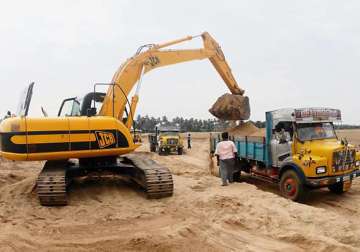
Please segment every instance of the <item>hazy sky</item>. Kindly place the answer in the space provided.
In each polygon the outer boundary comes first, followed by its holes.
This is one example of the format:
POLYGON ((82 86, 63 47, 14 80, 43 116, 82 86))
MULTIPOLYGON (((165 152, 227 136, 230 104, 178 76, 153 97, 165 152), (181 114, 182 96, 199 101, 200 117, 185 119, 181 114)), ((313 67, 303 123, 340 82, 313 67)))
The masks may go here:
MULTIPOLYGON (((31 115, 40 115, 40 106, 44 106, 50 115, 55 115, 62 100, 67 97, 82 95, 91 91, 95 82, 109 82, 119 65, 127 58, 133 55, 139 46, 148 43, 157 43, 207 31, 220 43, 234 75, 250 99, 253 120, 264 120, 264 112, 284 107, 326 106, 342 109, 343 122, 360 124, 360 75, 360 1, 299 1, 277 0, 221 1, 138 1, 134 0, 124 1, 5 1, 1 0, 0 17, 0 103, 0 112, 3 116, 7 110, 15 110, 21 90, 32 81, 36 82, 31 109, 31 115)), ((158 69, 144 76, 137 113, 156 116, 211 118, 208 109, 218 97, 228 90, 211 64, 206 59, 158 69)), ((202 46, 201 40, 185 44, 185 48, 202 46)))

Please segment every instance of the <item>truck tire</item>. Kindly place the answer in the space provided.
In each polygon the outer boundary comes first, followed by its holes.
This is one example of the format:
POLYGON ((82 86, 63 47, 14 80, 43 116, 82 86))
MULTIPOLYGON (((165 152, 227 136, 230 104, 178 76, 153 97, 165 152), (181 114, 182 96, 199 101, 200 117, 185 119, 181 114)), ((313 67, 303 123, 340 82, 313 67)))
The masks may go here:
POLYGON ((251 171, 251 167, 250 163, 246 160, 244 159, 240 159, 240 160, 236 162, 235 167, 241 171, 244 171, 246 173, 250 173, 251 171))
MULTIPOLYGON (((344 183, 343 182, 339 182, 328 186, 328 189, 332 192, 338 194, 342 194, 346 192, 343 187, 344 185, 344 183)), ((349 183, 351 183, 350 186, 351 187, 352 182, 349 183)))
POLYGON ((162 150, 160 147, 158 153, 159 151, 159 155, 164 155, 162 156, 169 155, 170 154, 168 149, 162 150))
POLYGON ((156 146, 154 145, 150 145, 150 151, 152 152, 156 152, 156 146))
POLYGON ((281 177, 279 187, 280 185, 280 191, 282 195, 283 196, 293 201, 299 202, 303 202, 306 198, 308 192, 308 188, 303 184, 301 180, 297 174, 294 170, 286 170, 282 175, 281 177))
POLYGON ((183 148, 179 148, 178 151, 178 155, 182 155, 183 153, 183 148))

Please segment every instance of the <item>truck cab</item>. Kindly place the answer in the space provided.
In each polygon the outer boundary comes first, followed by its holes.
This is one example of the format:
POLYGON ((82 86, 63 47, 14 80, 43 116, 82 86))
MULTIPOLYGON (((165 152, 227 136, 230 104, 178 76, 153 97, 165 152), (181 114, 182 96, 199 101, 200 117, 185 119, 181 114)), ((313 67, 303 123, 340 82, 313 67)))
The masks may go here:
MULTIPOLYGON (((295 201, 303 201, 310 189, 328 187, 330 191, 341 194, 349 190, 353 179, 360 176, 360 152, 355 150, 355 146, 348 143, 346 139, 339 139, 336 134, 334 123, 341 121, 341 110, 326 108, 302 108, 298 109, 282 109, 266 112, 266 137, 234 137, 234 141, 238 151, 239 164, 238 173, 245 172, 260 179, 279 184, 279 188, 283 196, 295 201)), ((218 140, 212 136, 212 148, 218 140)))
POLYGON ((176 127, 156 127, 155 132, 155 134, 149 134, 150 151, 154 152, 158 151, 159 155, 167 155, 173 153, 177 153, 178 155, 182 155, 184 146, 183 145, 183 140, 180 134, 180 129, 176 127))

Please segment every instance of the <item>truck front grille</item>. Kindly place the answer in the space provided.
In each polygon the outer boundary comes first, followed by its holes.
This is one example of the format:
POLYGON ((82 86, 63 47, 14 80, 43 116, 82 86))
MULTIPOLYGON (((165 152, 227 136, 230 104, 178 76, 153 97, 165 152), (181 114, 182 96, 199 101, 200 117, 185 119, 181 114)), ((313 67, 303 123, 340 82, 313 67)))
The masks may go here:
POLYGON ((333 157, 333 172, 345 171, 348 170, 352 169, 355 165, 355 150, 342 150, 340 151, 334 152, 333 157))

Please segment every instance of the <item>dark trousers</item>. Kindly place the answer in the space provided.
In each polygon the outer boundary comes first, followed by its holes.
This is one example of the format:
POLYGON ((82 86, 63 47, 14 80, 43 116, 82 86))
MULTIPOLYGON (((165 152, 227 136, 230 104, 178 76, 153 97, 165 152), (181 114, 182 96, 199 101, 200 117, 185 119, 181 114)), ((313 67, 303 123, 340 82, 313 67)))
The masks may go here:
POLYGON ((219 167, 220 165, 220 174, 222 181, 223 184, 227 184, 227 182, 228 180, 231 184, 233 181, 233 177, 235 162, 235 158, 230 158, 232 159, 228 159, 220 160, 219 167))

